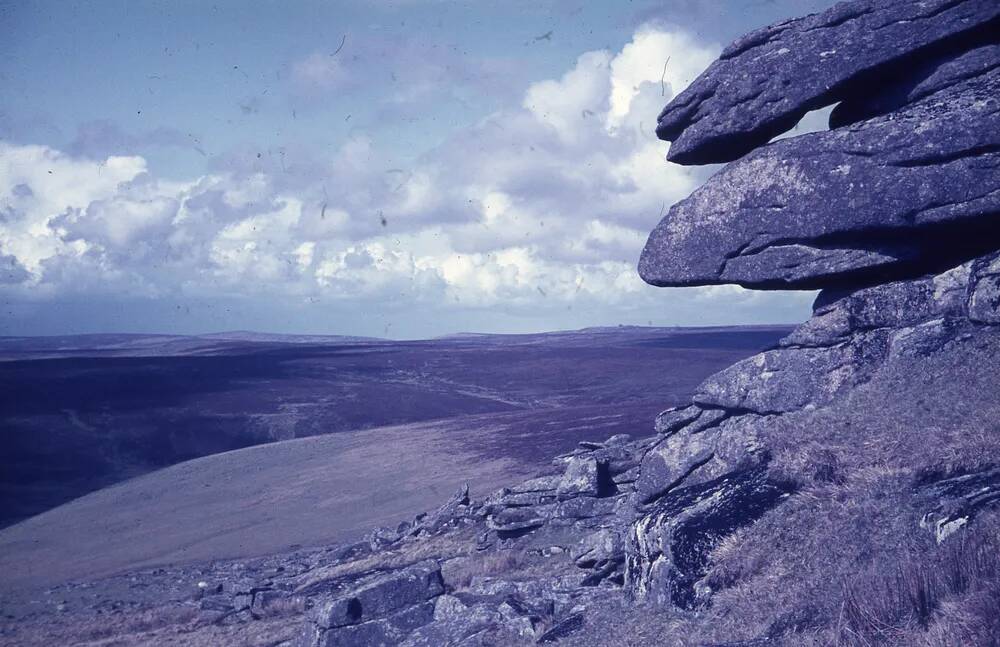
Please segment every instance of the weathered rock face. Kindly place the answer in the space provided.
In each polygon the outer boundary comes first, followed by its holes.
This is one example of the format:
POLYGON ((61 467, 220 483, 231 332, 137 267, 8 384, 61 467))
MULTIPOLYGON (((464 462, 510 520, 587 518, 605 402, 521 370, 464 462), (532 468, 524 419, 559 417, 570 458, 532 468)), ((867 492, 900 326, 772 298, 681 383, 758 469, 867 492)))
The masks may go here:
POLYGON ((440 568, 436 562, 428 561, 393 573, 377 575, 353 584, 351 589, 322 601, 313 609, 312 620, 304 629, 300 644, 304 647, 328 647, 344 645, 379 644, 396 644, 411 631, 430 622, 434 614, 433 599, 444 592, 440 568))
POLYGON ((969 297, 967 304, 969 318, 977 323, 992 324, 1000 324, 1000 254, 990 256, 980 259, 973 263, 971 269, 972 274, 968 289, 969 297))
MULTIPOLYGON (((709 378, 698 390, 692 406, 661 414, 659 428, 664 431, 644 455, 635 485, 637 517, 627 535, 625 580, 628 590, 639 599, 685 607, 710 603, 712 587, 698 582, 708 570, 712 548, 738 527, 750 525, 780 503, 795 487, 770 474, 768 466, 776 433, 799 434, 803 428, 828 427, 830 418, 882 430, 900 425, 893 408, 884 414, 877 408, 886 400, 939 407, 923 421, 935 430, 929 439, 958 433, 971 413, 989 412, 995 400, 991 386, 1000 370, 994 348, 1000 340, 1000 329, 996 325, 999 301, 995 297, 995 254, 966 263, 941 274, 848 291, 821 292, 813 317, 783 340, 779 348, 754 356, 709 378), (945 396, 937 392, 949 379, 955 382, 945 396), (862 387, 870 391, 862 401, 853 397, 862 387), (982 361, 981 370, 966 364, 982 361)), ((923 514, 921 524, 941 542, 1000 501, 996 469, 985 457, 971 456, 964 459, 987 467, 964 474, 921 477, 909 503, 923 514)), ((836 467, 829 465, 817 472, 821 480, 837 480, 836 467)), ((987 427, 976 433, 995 433, 1000 430, 987 427)), ((918 437, 926 432, 913 428, 910 433, 918 437)))
POLYGON ((662 111, 658 121, 657 135, 673 142, 668 159, 679 163, 694 164, 732 161, 794 126, 807 111, 867 93, 905 69, 950 48, 955 41, 971 42, 996 29, 1000 6, 992 0, 857 0, 838 4, 826 12, 780 23, 748 34, 727 47, 715 63, 662 111))
MULTIPOLYGON (((954 86, 996 70, 1000 63, 1000 45, 991 43, 962 52, 954 58, 950 58, 944 53, 929 58, 911 70, 901 70, 894 81, 890 80, 877 92, 857 95, 837 105, 830 115, 830 127, 835 128, 885 114, 949 90, 954 86)), ((967 43, 955 43, 952 48, 958 50, 963 45, 967 43)), ((983 36, 989 39, 989 34, 984 32, 983 36)))
POLYGON ((998 248, 1000 239, 1000 68, 967 80, 903 110, 840 129, 775 142, 726 167, 691 196, 673 207, 649 238, 639 264, 640 276, 654 285, 695 285, 729 283, 761 288, 824 288, 882 281, 940 271, 998 248))
MULTIPOLYGON (((625 540, 625 585, 636 598, 685 607, 709 603, 713 581, 705 580, 713 549, 727 535, 781 509, 781 501, 797 486, 770 469, 773 453, 789 453, 796 442, 780 435, 829 428, 831 419, 892 435, 900 424, 872 406, 912 402, 917 407, 933 402, 940 408, 924 416, 938 438, 956 437, 971 414, 990 416, 995 406, 983 388, 999 370, 995 348, 1000 340, 1000 72, 1000 5, 994 2, 943 0, 927 2, 867 1, 841 3, 828 12, 764 29, 738 41, 661 114, 658 134, 673 141, 670 159, 684 164, 734 160, 687 199, 674 206, 651 235, 639 263, 640 276, 653 285, 676 286, 732 283, 754 288, 822 288, 811 318, 773 348, 711 376, 698 388, 691 405, 664 411, 655 422, 658 439, 643 456, 635 486, 636 517, 625 540), (835 129, 765 144, 809 110, 842 100, 830 119, 835 129), (965 365, 977 356, 985 374, 965 365)), ((999 501, 995 461, 978 456, 956 458, 951 448, 940 453, 975 466, 918 477, 898 504, 921 513, 920 522, 941 543, 999 501)), ((808 478, 831 484, 840 478, 836 462, 818 466, 808 478)))
POLYGON ((721 539, 754 520, 777 504, 788 493, 784 488, 768 482, 763 470, 733 471, 720 478, 703 484, 685 487, 664 497, 633 525, 628 536, 625 581, 635 596, 660 604, 690 608, 706 598, 706 592, 697 590, 696 583, 706 572, 709 553, 721 539))
POLYGON ((953 475, 928 475, 921 479, 921 492, 930 502, 931 509, 922 518, 921 525, 934 533, 936 541, 940 543, 969 523, 978 513, 1000 501, 1000 468, 987 468, 976 471, 953 475))

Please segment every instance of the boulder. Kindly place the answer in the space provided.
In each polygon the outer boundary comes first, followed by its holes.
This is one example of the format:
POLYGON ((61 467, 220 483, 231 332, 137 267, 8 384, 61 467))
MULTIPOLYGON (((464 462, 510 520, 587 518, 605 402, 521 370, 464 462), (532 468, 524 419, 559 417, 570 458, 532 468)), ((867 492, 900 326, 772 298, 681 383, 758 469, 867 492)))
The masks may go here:
POLYGON ((610 497, 576 497, 556 504, 553 516, 557 518, 572 519, 599 517, 614 514, 618 505, 618 499, 610 497))
POLYGON ((225 595, 210 595, 199 599, 199 610, 206 611, 227 612, 235 609, 235 604, 232 597, 225 595))
POLYGON ((715 479, 727 473, 760 464, 764 458, 759 439, 759 428, 768 423, 769 418, 745 414, 740 416, 728 418, 715 427, 702 431, 685 430, 662 440, 651 448, 644 458, 640 468, 640 475, 635 484, 635 492, 639 506, 651 504, 673 490, 682 486, 687 487, 715 479))
POLYGON ((627 445, 633 440, 630 434, 616 434, 607 439, 604 444, 607 447, 618 447, 627 445))
POLYGON ((674 407, 661 412, 656 418, 654 426, 656 433, 664 435, 669 435, 678 431, 695 420, 702 414, 703 410, 697 406, 691 405, 681 407, 674 407))
POLYGON ((256 619, 289 615, 302 612, 305 603, 303 598, 296 596, 291 596, 284 591, 274 590, 265 590, 254 593, 250 607, 250 614, 256 619))
POLYGON ((583 613, 575 613, 557 622, 540 636, 538 638, 537 643, 542 644, 555 642, 567 637, 581 630, 586 625, 583 613))
POLYGON ((406 528, 399 528, 377 527, 370 532, 367 536, 367 542, 371 552, 377 552, 390 546, 398 542, 403 539, 406 533, 406 528))
POLYGON ((317 627, 309 628, 304 632, 308 647, 388 647, 399 644, 413 631, 431 622, 434 614, 434 602, 428 601, 410 607, 384 618, 349 626, 324 630, 317 627))
POLYGON ((557 499, 554 491, 544 492, 525 492, 521 493, 513 492, 509 489, 505 488, 485 499, 484 503, 491 512, 495 512, 508 507, 525 507, 542 505, 553 502, 557 499))
POLYGON ((612 477, 612 482, 618 486, 625 484, 632 483, 636 481, 639 475, 639 465, 637 464, 636 466, 626 471, 612 477))
POLYGON ((414 524, 412 532, 422 531, 434 534, 463 515, 470 503, 469 494, 469 484, 464 484, 447 502, 431 513, 420 519, 414 524))
POLYGON ((597 461, 599 473, 598 486, 601 491, 608 490, 608 478, 627 471, 635 466, 638 461, 637 453, 625 446, 603 448, 592 452, 591 456, 597 461))
POLYGON ((541 616, 532 607, 516 597, 508 596, 497 608, 505 628, 520 636, 533 639, 542 620, 541 616))
POLYGON ((851 291, 828 290, 821 293, 814 304, 812 317, 780 342, 780 346, 831 346, 847 340, 852 334, 882 328, 897 328, 910 326, 935 318, 962 317, 967 314, 967 297, 972 263, 967 263, 940 274, 911 281, 898 281, 851 291))
POLYGON ((558 487, 562 477, 561 475, 549 475, 530 479, 512 487, 508 488, 510 492, 517 493, 552 492, 558 487))
POLYGON ((785 488, 768 482, 762 469, 731 473, 714 481, 672 492, 660 499, 652 510, 634 522, 627 534, 625 556, 625 585, 635 598, 657 604, 691 608, 697 601, 693 585, 707 573, 709 552, 725 537, 737 529, 752 522, 779 503, 787 492, 785 488))
POLYGON ((772 143, 725 167, 692 195, 673 206, 649 237, 638 264, 642 279, 656 286, 684 286, 733 283, 752 288, 851 288, 940 272, 1000 248, 1000 229, 995 220, 1000 207, 1000 101, 1000 67, 968 80, 904 110, 837 130, 809 134, 772 143))
POLYGON ((624 542, 621 533, 611 528, 605 528, 584 537, 575 548, 572 553, 576 565, 582 568, 590 568, 602 562, 621 562, 624 558, 624 542))
POLYGON ((569 462, 557 489, 557 495, 562 499, 578 496, 599 496, 602 492, 602 481, 607 479, 606 464, 590 456, 573 457, 569 462))
POLYGON ((932 58, 910 70, 903 70, 892 80, 879 88, 876 92, 860 93, 836 106, 830 116, 830 127, 835 128, 883 115, 950 89, 968 79, 986 74, 1000 66, 1000 44, 990 43, 955 54, 950 52, 932 58))
POLYGON ((732 43, 710 67, 668 105, 658 117, 657 135, 672 142, 668 159, 681 164, 698 164, 733 161, 792 127, 809 111, 860 95, 872 95, 871 88, 891 82, 903 69, 912 68, 961 42, 974 42, 983 34, 995 33, 1000 15, 1000 5, 994 0, 857 0, 839 3, 825 12, 783 22, 750 33, 732 43))
POLYGON ((698 388, 693 400, 702 405, 761 414, 785 413, 826 403, 865 380, 881 363, 889 353, 888 331, 876 330, 857 335, 836 346, 811 348, 784 348, 767 351, 741 361, 707 378, 698 388))
POLYGON ((496 532, 501 539, 515 538, 545 524, 548 516, 551 512, 552 506, 545 506, 543 510, 539 507, 517 508, 507 508, 487 517, 487 527, 496 532))
POLYGON ((678 485, 693 471, 710 460, 714 455, 714 446, 717 434, 713 432, 698 434, 682 432, 666 438, 652 448, 645 456, 640 466, 640 474, 635 486, 637 492, 642 503, 649 503, 678 485))
POLYGON ((406 647, 436 647, 456 643, 489 627, 496 625, 500 620, 499 613, 489 605, 483 604, 466 605, 463 601, 453 595, 442 595, 435 600, 433 621, 415 630, 400 644, 406 647))
POLYGON ((328 629, 358 624, 395 612, 402 608, 422 603, 443 593, 444 589, 439 565, 434 560, 428 560, 403 569, 386 574, 380 574, 361 581, 346 592, 326 600, 316 606, 313 611, 314 623, 323 629, 328 629))

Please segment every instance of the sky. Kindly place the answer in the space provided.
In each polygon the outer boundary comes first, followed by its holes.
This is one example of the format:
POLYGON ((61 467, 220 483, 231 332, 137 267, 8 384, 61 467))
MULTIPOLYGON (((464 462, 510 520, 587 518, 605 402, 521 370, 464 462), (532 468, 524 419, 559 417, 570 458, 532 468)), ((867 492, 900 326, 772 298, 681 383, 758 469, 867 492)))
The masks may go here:
MULTIPOLYGON (((732 285, 668 290, 645 285, 635 270, 643 242, 665 212, 719 169, 670 165, 653 131, 659 110, 712 62, 724 45, 750 29, 831 6, 832 0, 485 1, 435 0, 46 2, 0 0, 0 326, 0 335, 142 332, 193 334, 229 330, 419 338, 462 332, 527 332, 611 325, 718 325, 798 322, 808 317, 812 293, 749 292, 732 285)), ((822 127, 813 114, 799 131, 822 127)))

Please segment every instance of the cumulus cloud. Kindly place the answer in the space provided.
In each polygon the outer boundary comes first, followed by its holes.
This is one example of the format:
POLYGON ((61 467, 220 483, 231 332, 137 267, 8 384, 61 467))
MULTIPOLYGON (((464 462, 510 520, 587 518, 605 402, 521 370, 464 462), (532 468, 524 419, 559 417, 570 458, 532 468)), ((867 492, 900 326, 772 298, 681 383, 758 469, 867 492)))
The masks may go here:
MULTIPOLYGON (((153 177, 142 157, 109 155, 99 159, 43 147, 0 143, 0 268, 5 274, 0 289, 36 299, 88 293, 187 298, 295 299, 347 303, 390 303, 412 307, 501 308, 531 312, 578 307, 650 313, 671 304, 680 312, 696 303, 759 304, 770 296, 748 296, 737 288, 666 293, 643 285, 634 266, 648 233, 668 206, 692 192, 713 170, 678 167, 664 162, 667 146, 652 134, 658 110, 718 54, 682 32, 643 26, 620 52, 586 52, 558 79, 540 81, 527 88, 519 104, 487 116, 401 168, 367 136, 355 135, 330 154, 280 150, 280 156, 239 150, 215 160, 210 173, 183 182, 153 177)), ((293 79, 309 88, 331 91, 352 81, 338 58, 320 52, 295 65, 293 79)))

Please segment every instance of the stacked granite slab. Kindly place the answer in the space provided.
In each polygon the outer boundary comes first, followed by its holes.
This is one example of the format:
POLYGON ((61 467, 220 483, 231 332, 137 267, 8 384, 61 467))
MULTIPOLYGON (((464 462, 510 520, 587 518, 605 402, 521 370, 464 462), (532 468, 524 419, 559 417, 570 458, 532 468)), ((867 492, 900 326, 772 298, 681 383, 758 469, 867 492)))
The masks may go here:
MULTIPOLYGON (((966 393, 940 425, 947 431, 965 411, 995 407, 995 392, 985 392, 1000 373, 1000 117, 1000 4, 994 0, 862 0, 840 3, 828 11, 761 29, 736 41, 659 115, 657 135, 672 142, 668 159, 681 164, 729 163, 701 188, 673 207, 650 235, 638 266, 642 278, 657 287, 733 284, 760 289, 820 289, 812 317, 775 348, 734 365, 703 382, 690 406, 665 411, 656 422, 658 438, 643 457, 635 487, 637 518, 627 535, 625 585, 639 598, 686 607, 701 603, 707 591, 698 581, 715 544, 778 505, 792 487, 768 474, 774 429, 808 426, 821 410, 838 412, 861 386, 883 397, 924 402, 934 379, 968 380, 966 393), (811 111, 835 104, 829 130, 773 141, 811 111), (982 370, 963 373, 971 363, 982 370)), ((942 540, 1000 497, 996 469, 921 486, 913 495, 927 497, 926 525, 942 540)), ((880 412, 873 407, 867 420, 878 428, 880 412)))

